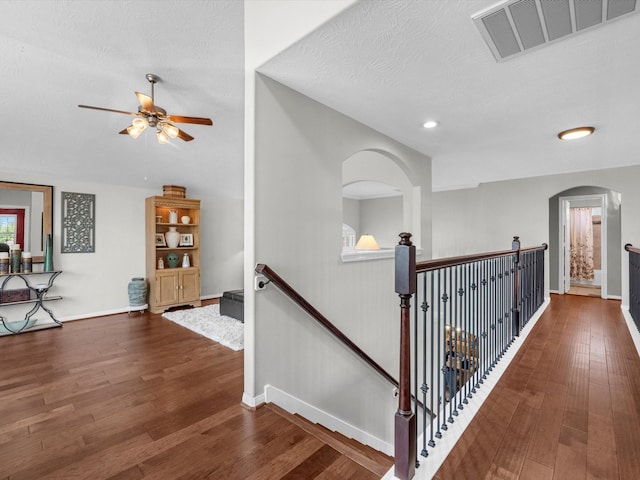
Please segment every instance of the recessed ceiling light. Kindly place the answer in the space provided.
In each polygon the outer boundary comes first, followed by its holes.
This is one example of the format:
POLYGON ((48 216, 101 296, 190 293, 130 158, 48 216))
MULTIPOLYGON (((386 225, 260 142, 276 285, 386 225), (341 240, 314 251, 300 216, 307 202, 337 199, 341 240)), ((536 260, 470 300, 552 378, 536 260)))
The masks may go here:
POLYGON ((590 135, 594 132, 595 128, 593 127, 578 127, 572 129, 566 130, 558 133, 558 138, 562 140, 568 140, 581 138, 590 135))
POLYGON ((423 125, 424 128, 429 129, 436 127, 438 124, 438 122, 433 120, 426 121, 423 125))

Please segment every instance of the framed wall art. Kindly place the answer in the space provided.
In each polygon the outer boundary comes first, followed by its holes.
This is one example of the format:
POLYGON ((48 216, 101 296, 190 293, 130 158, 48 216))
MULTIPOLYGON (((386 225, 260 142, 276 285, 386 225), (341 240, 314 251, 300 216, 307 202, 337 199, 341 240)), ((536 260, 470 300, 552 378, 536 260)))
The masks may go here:
POLYGON ((155 236, 155 246, 158 247, 165 247, 167 246, 164 234, 160 233, 156 233, 155 236))
POLYGON ((193 238, 193 234, 189 233, 185 234, 181 234, 180 237, 180 241, 179 246, 192 246, 194 245, 193 238))

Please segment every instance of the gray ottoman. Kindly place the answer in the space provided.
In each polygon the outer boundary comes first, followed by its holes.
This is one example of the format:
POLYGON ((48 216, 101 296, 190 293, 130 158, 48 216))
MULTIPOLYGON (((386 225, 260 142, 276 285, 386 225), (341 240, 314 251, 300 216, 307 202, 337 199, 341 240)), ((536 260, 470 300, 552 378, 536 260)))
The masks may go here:
POLYGON ((220 314, 234 318, 244 323, 244 290, 235 290, 224 292, 220 302, 220 314))

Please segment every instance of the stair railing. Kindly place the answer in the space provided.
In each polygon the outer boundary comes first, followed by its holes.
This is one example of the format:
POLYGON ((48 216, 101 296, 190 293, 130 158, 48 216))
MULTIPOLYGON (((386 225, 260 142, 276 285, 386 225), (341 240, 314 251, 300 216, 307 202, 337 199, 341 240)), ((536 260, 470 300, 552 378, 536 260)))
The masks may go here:
POLYGON ((544 252, 548 245, 521 250, 519 238, 514 236, 511 250, 434 260, 417 263, 410 233, 402 233, 396 252, 395 287, 400 299, 400 371, 399 404, 395 419, 395 476, 403 480, 413 478, 417 466, 417 420, 421 421, 421 455, 426 457, 476 392, 529 320, 544 302, 544 252), (413 385, 416 396, 428 411, 423 411, 417 403, 411 404, 411 359, 413 355, 413 385), (413 338, 411 343, 411 300, 414 295, 413 338))
POLYGON ((633 247, 632 244, 626 244, 624 248, 628 252, 629 262, 629 270, 628 274, 629 278, 629 312, 637 328, 640 330, 640 249, 633 247))

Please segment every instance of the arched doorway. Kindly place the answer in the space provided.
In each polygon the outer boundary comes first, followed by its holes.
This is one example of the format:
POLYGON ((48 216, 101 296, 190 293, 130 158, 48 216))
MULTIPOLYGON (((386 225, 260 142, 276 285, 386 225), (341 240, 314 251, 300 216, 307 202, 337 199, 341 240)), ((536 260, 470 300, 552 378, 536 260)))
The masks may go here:
POLYGON ((561 294, 569 292, 571 287, 571 251, 570 246, 571 230, 571 209, 592 209, 595 218, 600 217, 601 244, 597 246, 596 255, 600 253, 600 268, 595 272, 592 280, 574 280, 574 285, 600 285, 600 296, 604 298, 621 298, 621 194, 606 188, 591 186, 580 186, 560 192, 549 199, 549 233, 550 291, 561 294))

